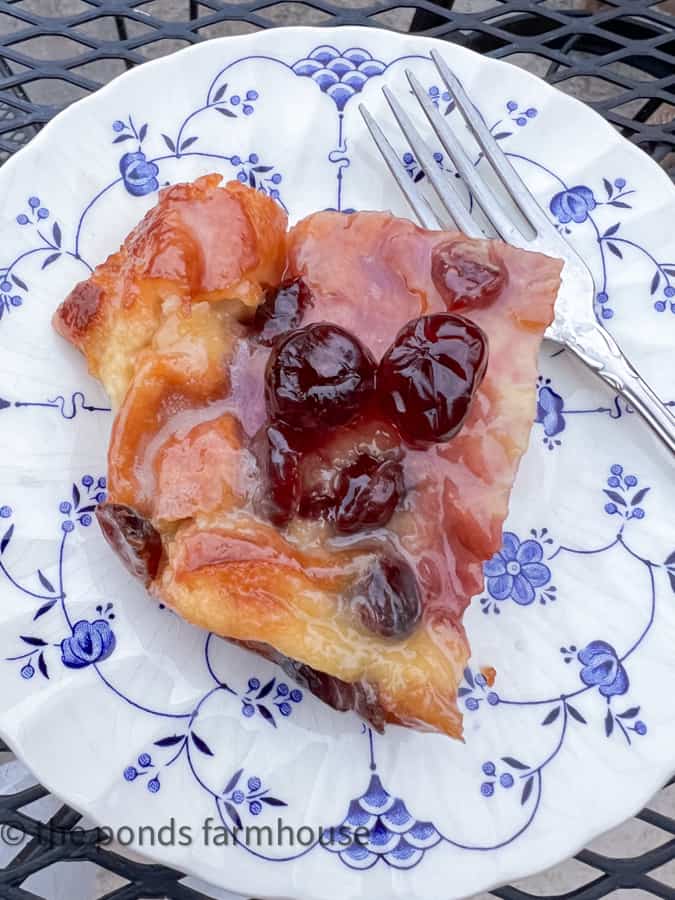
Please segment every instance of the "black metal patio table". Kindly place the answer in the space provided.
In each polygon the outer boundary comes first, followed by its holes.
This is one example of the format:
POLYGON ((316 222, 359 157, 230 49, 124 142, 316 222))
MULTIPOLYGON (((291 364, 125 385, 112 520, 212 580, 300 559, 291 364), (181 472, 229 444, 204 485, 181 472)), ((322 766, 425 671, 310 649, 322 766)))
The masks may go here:
MULTIPOLYGON (((26 144, 62 107, 94 91, 124 70, 187 45, 221 35, 238 34, 281 25, 364 25, 418 33, 452 41, 489 55, 510 60, 590 104, 628 138, 656 160, 675 180, 675 0, 458 0, 441 5, 425 0, 382 0, 358 7, 359 0, 302 0, 296 3, 273 0, 9 0, 0 3, 0 163, 26 144)), ((37 874, 58 863, 92 863, 111 877, 100 881, 102 900, 143 900, 147 898, 206 900, 210 893, 186 884, 182 872, 135 860, 98 843, 98 831, 73 832, 81 817, 67 806, 57 804, 47 823, 62 836, 57 842, 40 824, 40 818, 30 805, 48 796, 46 788, 36 785, 0 792, 0 826, 11 826, 18 839, 7 863, 0 870, 0 900, 53 900, 52 894, 36 893, 30 885, 37 874)), ((608 855, 607 841, 577 854, 575 868, 549 878, 547 896, 559 900, 594 900, 620 891, 621 900, 651 895, 675 900, 675 820, 670 815, 674 786, 668 787, 624 831, 621 848, 631 848, 625 858, 608 855)), ((534 888, 506 886, 492 893, 507 900, 530 900, 539 896, 534 888)), ((0 744, 0 784, 4 782, 4 770, 10 763, 0 744)))

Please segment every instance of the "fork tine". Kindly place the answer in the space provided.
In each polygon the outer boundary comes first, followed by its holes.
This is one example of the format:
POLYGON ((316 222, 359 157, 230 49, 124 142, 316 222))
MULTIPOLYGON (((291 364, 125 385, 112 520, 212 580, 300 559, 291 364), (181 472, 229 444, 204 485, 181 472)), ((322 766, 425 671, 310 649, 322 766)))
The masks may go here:
POLYGON ((472 161, 445 119, 431 100, 423 87, 412 71, 406 69, 406 75, 413 91, 443 147, 453 162, 464 182, 499 235, 506 241, 517 246, 522 246, 525 242, 523 235, 511 221, 500 203, 476 169, 472 161))
POLYGON ((484 237, 483 232, 474 221, 459 195, 440 171, 424 140, 401 105, 388 88, 384 86, 383 93, 393 113, 419 164, 429 179, 434 189, 441 200, 445 209, 451 216, 452 220, 444 214, 438 217, 443 227, 453 228, 454 224, 465 234, 471 237, 484 237))
POLYGON ((374 141, 403 194, 423 227, 433 230, 439 229, 439 222, 427 201, 414 184, 390 143, 373 117, 364 105, 360 103, 359 110, 374 141))
POLYGON ((431 50, 431 56, 442 78, 467 122, 476 140, 517 206, 535 229, 551 229, 551 225, 542 209, 493 137, 476 108, 469 98, 459 80, 450 69, 437 50, 431 50))

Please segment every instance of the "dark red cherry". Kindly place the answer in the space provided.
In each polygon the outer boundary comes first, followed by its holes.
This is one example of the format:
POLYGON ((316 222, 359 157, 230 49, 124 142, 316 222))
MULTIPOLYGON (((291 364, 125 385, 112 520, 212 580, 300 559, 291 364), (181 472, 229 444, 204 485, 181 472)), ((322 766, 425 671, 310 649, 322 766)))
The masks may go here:
POLYGON ((435 286, 445 301, 449 311, 468 310, 475 307, 484 307, 490 304, 502 289, 506 281, 506 272, 499 262, 491 257, 489 245, 457 241, 442 244, 436 247, 432 254, 432 279, 435 286))
POLYGON ((473 396, 482 381, 488 361, 488 345, 486 335, 476 324, 463 317, 449 314, 435 314, 412 320, 401 330, 381 361, 377 376, 377 393, 385 411, 408 443, 420 446, 449 440, 460 430, 468 414, 473 396))
POLYGON ((332 477, 323 477, 311 486, 302 488, 299 509, 300 516, 310 519, 332 519, 335 503, 333 491, 332 477))
POLYGON ((365 628, 372 633, 388 638, 403 639, 411 634, 421 619, 422 609, 420 593, 415 574, 409 564, 400 556, 388 551, 376 557, 372 565, 363 578, 357 584, 350 595, 350 604, 365 628))
POLYGON ((262 471, 262 476, 259 496, 256 505, 258 512, 278 527, 284 527, 297 512, 300 494, 299 454, 289 441, 288 436, 281 427, 273 424, 262 428, 257 437, 254 448, 262 471))
POLYGON ((340 533, 349 534, 386 525, 396 508, 403 493, 403 475, 400 463, 394 460, 382 460, 363 454, 351 465, 342 469, 336 477, 334 518, 336 530, 340 533))
POLYGON ((122 504, 106 503, 98 506, 95 513, 102 533, 130 573, 141 580, 147 585, 156 577, 162 555, 162 543, 160 535, 151 522, 131 507, 122 504))
POLYGON ((311 303, 311 294, 309 288, 301 278, 281 284, 278 288, 272 288, 267 291, 264 302, 256 309, 254 321, 254 328, 257 332, 257 340, 265 346, 272 346, 279 337, 298 327, 301 323, 305 310, 311 303))
POLYGON ((328 428, 345 424, 357 414, 373 391, 375 364, 368 350, 353 336, 335 324, 318 323, 292 332, 276 345, 268 361, 266 372, 266 400, 271 419, 281 420, 294 429, 328 428))

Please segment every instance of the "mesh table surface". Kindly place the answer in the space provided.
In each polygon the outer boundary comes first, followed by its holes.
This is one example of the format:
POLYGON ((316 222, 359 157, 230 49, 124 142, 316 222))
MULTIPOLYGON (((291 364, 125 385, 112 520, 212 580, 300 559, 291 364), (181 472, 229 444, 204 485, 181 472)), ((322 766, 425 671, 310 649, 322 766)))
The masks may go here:
MULTIPOLYGON (((0 3, 0 162, 22 147, 63 107, 100 87, 125 69, 210 37, 251 32, 262 28, 292 24, 334 25, 357 24, 421 33, 453 41, 522 66, 591 105, 675 177, 675 0, 457 0, 451 8, 422 0, 381 0, 360 6, 358 0, 279 2, 272 0, 12 0, 0 3)), ((77 813, 50 796, 0 744, 0 827, 9 826, 16 846, 0 845, 0 900, 143 900, 149 898, 196 900, 213 896, 226 897, 172 870, 97 844, 96 829, 68 837, 69 830, 83 823, 77 813), (64 830, 64 837, 50 843, 40 833, 40 821, 64 830)), ((661 792, 640 815, 551 872, 493 892, 505 900, 528 900, 542 896, 588 900, 613 895, 613 900, 637 900, 651 895, 675 900, 675 784, 661 792)))

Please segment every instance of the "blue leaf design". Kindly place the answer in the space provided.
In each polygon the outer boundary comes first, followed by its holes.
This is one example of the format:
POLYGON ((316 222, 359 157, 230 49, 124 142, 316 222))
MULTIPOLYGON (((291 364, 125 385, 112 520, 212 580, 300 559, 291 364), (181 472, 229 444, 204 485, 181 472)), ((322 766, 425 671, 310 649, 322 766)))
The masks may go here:
POLYGON ((639 714, 640 710, 640 706, 636 706, 628 709, 622 713, 618 714, 618 718, 623 719, 630 719, 635 717, 639 714))
POLYGON ((271 806, 280 807, 288 806, 285 802, 273 797, 264 796, 259 798, 262 802, 267 804, 271 806))
POLYGON ((38 662, 38 666, 39 670, 45 679, 49 679, 48 668, 44 656, 44 651, 39 653, 38 662))
POLYGON ((4 553, 11 540, 12 536, 14 532, 14 526, 12 523, 9 527, 0 541, 0 556, 4 553))
POLYGON ((12 273, 11 279, 19 288, 24 290, 28 290, 26 283, 16 275, 12 273))
POLYGON ((612 500, 616 503, 624 507, 628 506, 627 505, 626 501, 622 495, 612 490, 604 489, 604 493, 612 500))
POLYGON ((276 722, 273 715, 267 707, 261 704, 257 704, 257 708, 263 718, 264 719, 269 722, 272 726, 276 728, 276 722))
POLYGON ((471 689, 466 687, 462 687, 458 689, 457 693, 458 697, 463 697, 467 695, 472 693, 471 689))
POLYGON ((139 142, 143 142, 147 134, 148 127, 148 123, 144 123, 141 127, 139 133, 139 142))
POLYGON ((502 140, 511 136, 513 132, 500 132, 493 136, 495 140, 502 140))
POLYGON ((162 137, 166 145, 171 152, 174 153, 176 148, 174 142, 166 134, 162 133, 162 137))
POLYGON ((650 286, 650 294, 654 296, 654 294, 658 288, 661 278, 660 271, 657 269, 652 279, 650 286))
POLYGON ((38 609, 33 618, 33 622, 39 618, 43 615, 51 610, 58 600, 55 599, 44 604, 38 609))
POLYGON ((631 500, 631 506, 635 506, 639 504, 644 498, 651 488, 645 487, 636 493, 631 500))
POLYGON ((603 178, 603 184, 605 188, 607 195, 608 199, 611 199, 613 192, 613 186, 607 178, 603 178))
POLYGON ((73 483, 72 494, 73 506, 77 509, 79 506, 80 500, 81 498, 79 489, 77 485, 73 483))
POLYGON ((133 135, 129 134, 123 134, 116 137, 113 141, 113 143, 116 144, 130 140, 133 140, 133 135))
POLYGON ((607 242, 607 247, 614 255, 620 259, 624 259, 622 253, 616 245, 610 242, 607 242))
POLYGON ((228 86, 226 82, 217 90, 213 98, 213 103, 215 103, 222 99, 223 95, 224 96, 228 86))
POLYGON ((470 668, 466 667, 463 672, 464 678, 468 685, 472 688, 474 688, 475 684, 472 672, 471 672, 470 668))
POLYGON ((254 168, 253 166, 253 171, 257 173, 266 173, 272 171, 274 167, 272 166, 255 166, 254 168))
POLYGON ((522 792, 521 799, 521 805, 525 805, 529 798, 531 794, 534 783, 534 776, 532 775, 526 781, 522 792))
POLYGON ((675 276, 675 268, 662 267, 665 274, 669 276, 675 276))
POLYGON ((216 110, 218 112, 225 116, 230 117, 236 117, 235 113, 228 109, 223 107, 217 107, 216 110))
POLYGON ((58 252, 49 255, 42 264, 41 269, 43 270, 49 266, 59 258, 62 253, 58 252))
POLYGON ((41 571, 39 568, 37 572, 39 580, 43 587, 48 591, 55 594, 55 590, 51 583, 41 571))
POLYGON ((181 152, 188 148, 188 147, 192 145, 199 139, 196 135, 192 137, 188 138, 181 144, 180 149, 181 152))
POLYGON ((620 223, 616 223, 610 227, 604 232, 603 237, 608 237, 614 235, 618 231, 620 227, 620 223))
POLYGON ((557 706, 549 712, 541 724, 544 726, 546 726, 552 723, 559 717, 560 711, 560 706, 557 706))
POLYGON ((417 183, 424 179, 425 175, 424 171, 420 170, 414 177, 413 182, 417 183))
POLYGON ((252 188, 256 188, 257 186, 257 182, 254 174, 252 170, 250 173, 249 171, 249 184, 252 188))
POLYGON ((61 247, 62 238, 62 234, 61 229, 58 223, 54 222, 52 230, 53 240, 57 247, 61 247))
POLYGON ((94 505, 90 505, 80 508, 78 511, 79 514, 83 514, 88 512, 92 512, 97 509, 97 504, 92 504, 94 505))
POLYGON ((614 207, 625 209, 631 209, 632 207, 627 203, 621 201, 615 200, 610 202, 612 203, 608 204, 614 207))
POLYGON ((174 746, 179 743, 185 739, 185 734, 175 735, 163 738, 158 740, 154 742, 154 745, 160 747, 169 747, 174 746))
POLYGON ((525 771, 529 769, 529 766, 516 759, 512 757, 502 757, 502 761, 511 767, 516 769, 525 771))
POLYGON ((232 776, 225 787, 223 791, 224 795, 230 793, 234 788, 238 782, 243 772, 243 768, 239 768, 232 776))
POLYGON ((30 646, 37 647, 42 647, 47 646, 47 642, 40 638, 29 636, 20 635, 21 640, 30 646))
POLYGON ((273 688, 277 678, 273 678, 264 685, 260 690, 257 695, 256 699, 260 700, 265 697, 270 693, 273 688))
POLYGON ((582 724, 587 724, 586 720, 580 712, 574 707, 568 703, 566 705, 569 713, 576 721, 582 724))
POLYGON ((224 801, 224 806, 227 813, 236 826, 238 828, 242 829, 242 823, 239 815, 237 811, 233 805, 227 801, 224 801))
POLYGON ((613 732, 614 726, 614 718, 612 713, 610 709, 608 709, 605 718, 605 733, 607 737, 610 737, 613 732))
POLYGON ((193 742, 197 749, 202 753, 209 756, 213 756, 214 754, 205 741, 201 738, 193 731, 191 735, 193 742))

